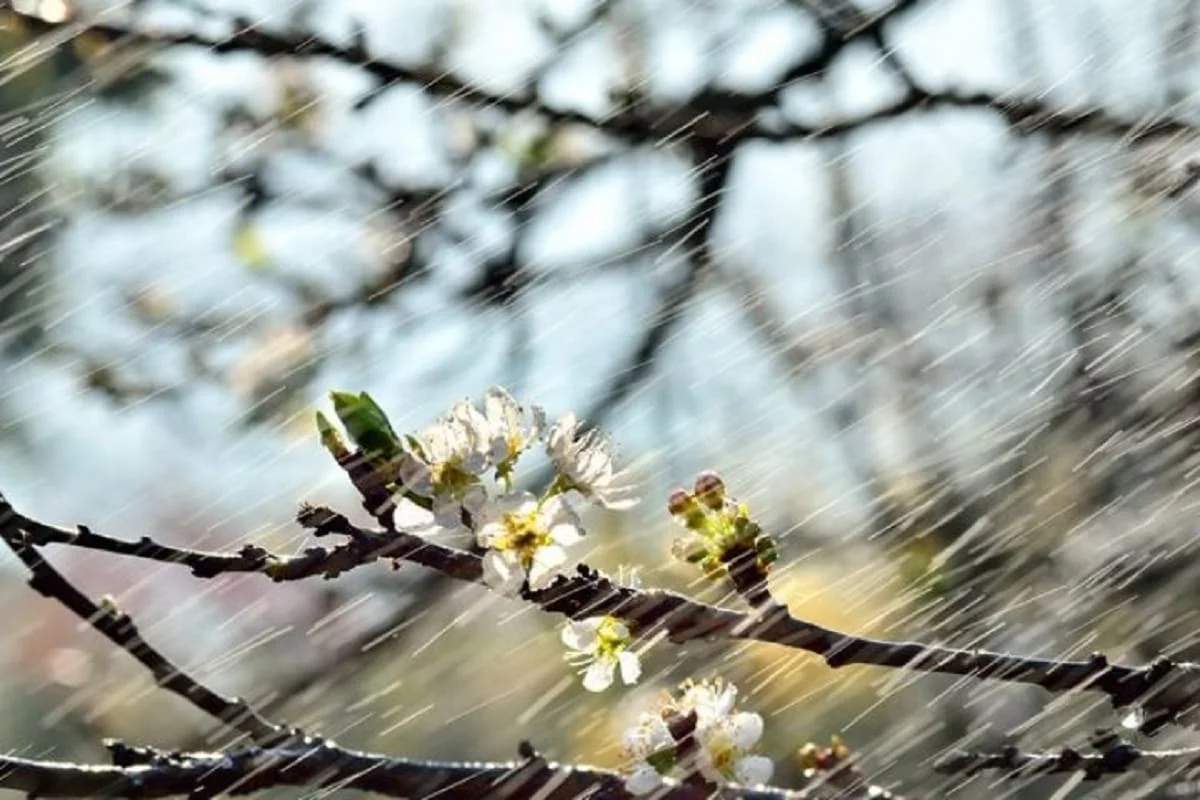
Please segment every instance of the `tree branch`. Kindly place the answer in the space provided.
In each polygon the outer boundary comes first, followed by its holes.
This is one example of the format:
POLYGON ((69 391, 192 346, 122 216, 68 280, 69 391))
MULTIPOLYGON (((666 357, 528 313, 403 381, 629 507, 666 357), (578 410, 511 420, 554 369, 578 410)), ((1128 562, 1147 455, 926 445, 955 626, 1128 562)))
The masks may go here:
POLYGON ((1082 773, 1086 780, 1097 780, 1103 777, 1137 771, 1172 772, 1200 768, 1200 749, 1195 748, 1155 751, 1143 750, 1107 732, 1100 732, 1091 744, 1098 752, 1085 754, 1067 746, 1056 752, 1029 753, 1012 746, 995 753, 954 751, 935 762, 934 769, 941 774, 949 775, 970 776, 989 771, 1005 772, 1010 777, 1025 777, 1039 775, 1082 773))
MULTIPOLYGON (((222 794, 243 795, 278 787, 335 787, 370 792, 393 798, 438 798, 442 800, 476 800, 483 797, 538 797, 547 800, 573 800, 584 797, 624 800, 634 797, 624 789, 623 776, 613 771, 548 762, 533 752, 517 763, 450 763, 400 759, 342 748, 327 742, 302 742, 285 747, 240 749, 224 753, 175 753, 110 743, 116 766, 82 765, 0 756, 0 788, 22 791, 41 798, 94 797, 147 799, 186 795, 190 798, 210 798, 222 794)), ((901 800, 895 795, 878 787, 865 786, 851 794, 825 789, 817 781, 804 790, 734 788, 738 797, 750 800, 816 800, 821 798, 901 800)), ((668 782, 666 790, 653 795, 664 800, 700 800, 709 796, 707 790, 668 782)))
POLYGON ((30 586, 45 597, 56 600, 144 666, 159 685, 254 741, 262 744, 277 743, 291 737, 293 732, 267 721, 243 700, 224 697, 205 686, 173 663, 143 639, 135 623, 111 602, 97 604, 72 585, 32 547, 24 533, 12 530, 10 521, 0 520, 0 533, 14 553, 31 572, 30 586))
MULTIPOLYGON (((344 47, 308 34, 301 39, 270 33, 243 21, 227 38, 210 38, 196 32, 138 31, 135 27, 92 20, 69 23, 78 32, 88 31, 115 43, 149 46, 198 46, 217 53, 246 51, 267 58, 294 57, 323 57, 362 69, 386 86, 398 83, 417 84, 430 93, 447 100, 515 113, 534 111, 552 124, 576 124, 594 128, 620 140, 637 142, 675 140, 688 135, 734 143, 751 139, 785 141, 842 136, 859 128, 908 113, 943 107, 974 108, 998 112, 1021 135, 1038 132, 1056 135, 1087 133, 1115 136, 1130 141, 1200 132, 1196 125, 1170 118, 1134 121, 1117 118, 1101 107, 1054 109, 1038 98, 1018 98, 988 93, 913 88, 898 102, 872 113, 822 125, 793 124, 771 125, 759 118, 762 112, 776 109, 781 92, 794 81, 821 74, 849 40, 875 34, 888 20, 917 4, 917 0, 900 0, 889 10, 865 22, 847 35, 834 35, 828 29, 818 52, 794 64, 774 87, 755 94, 706 89, 681 106, 659 107, 637 102, 602 117, 547 105, 531 90, 503 94, 484 90, 436 65, 408 66, 370 56, 360 41, 344 47)), ((63 34, 64 26, 0 3, 0 8, 37 32, 63 34)))
MULTIPOLYGON (((1117 708, 1140 704, 1146 712, 1140 730, 1149 734, 1172 722, 1192 723, 1191 715, 1200 703, 1200 665, 1161 659, 1143 667, 1112 664, 1100 653, 1080 662, 858 637, 793 617, 785 606, 769 603, 763 610, 745 613, 699 602, 673 592, 629 588, 584 565, 572 576, 560 576, 547 589, 525 593, 524 598, 545 611, 578 619, 607 614, 623 619, 641 637, 663 632, 675 643, 706 639, 752 640, 810 652, 822 657, 831 669, 856 664, 1034 685, 1055 694, 1081 690, 1105 694, 1117 708)), ((350 543, 329 550, 314 547, 301 556, 280 557, 255 547, 260 557, 248 560, 245 547, 240 553, 202 553, 157 545, 130 552, 129 543, 96 536, 81 540, 70 535, 39 539, 38 531, 60 531, 38 523, 25 533, 26 518, 11 511, 7 525, 0 523, 7 539, 28 536, 27 544, 46 542, 72 544, 163 561, 187 563, 200 578, 226 573, 258 572, 279 581, 343 571, 382 558, 405 560, 427 567, 460 581, 482 584, 481 558, 475 554, 442 545, 402 531, 374 531, 354 525, 344 516, 325 508, 304 507, 298 521, 321 535, 345 535, 350 543)))

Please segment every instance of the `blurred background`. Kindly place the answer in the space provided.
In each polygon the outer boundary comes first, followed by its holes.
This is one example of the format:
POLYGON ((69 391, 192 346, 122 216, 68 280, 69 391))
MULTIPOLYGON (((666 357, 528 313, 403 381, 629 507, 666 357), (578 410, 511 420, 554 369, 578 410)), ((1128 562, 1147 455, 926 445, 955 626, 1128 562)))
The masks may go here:
MULTIPOLYGON (((311 416, 330 388, 371 391, 401 430, 423 426, 455 401, 500 383, 555 415, 572 409, 608 432, 645 487, 637 511, 592 518, 587 561, 606 569, 640 564, 642 582, 721 600, 670 558, 666 493, 714 467, 782 542, 777 588, 797 615, 854 632, 1067 658, 1103 650, 1115 661, 1199 657, 1195 512, 1200 424, 1200 3, 1196 0, 396 0, 9 0, 0 12, 0 488, 23 513, 54 523, 215 549, 253 541, 290 553, 308 542, 291 519, 301 498, 359 512, 357 500, 315 439, 311 416)), ((660 690, 689 675, 725 674, 763 715, 779 785, 798 779, 797 747, 841 732, 873 781, 925 796, 1046 798, 1063 782, 962 785, 932 776, 929 761, 949 747, 1076 747, 1115 716, 1097 700, 858 668, 830 671, 815 657, 765 646, 653 647, 642 686, 588 696, 562 658, 556 620, 410 567, 367 567, 336 581, 277 586, 255 576, 195 582, 182 570, 56 550, 52 560, 91 593, 112 593, 154 643, 213 683, 352 747, 441 759, 512 759, 522 738, 552 757, 615 766, 620 732, 660 690)), ((3 748, 20 755, 102 761, 101 737, 180 748, 220 745, 212 724, 155 688, 127 657, 30 590, 10 557, 0 587, 9 615, 0 644, 3 748)), ((1169 797, 1179 776, 1070 787, 1060 797, 1169 797)), ((1143 745, 1186 745, 1196 738, 1168 731, 1143 745)))

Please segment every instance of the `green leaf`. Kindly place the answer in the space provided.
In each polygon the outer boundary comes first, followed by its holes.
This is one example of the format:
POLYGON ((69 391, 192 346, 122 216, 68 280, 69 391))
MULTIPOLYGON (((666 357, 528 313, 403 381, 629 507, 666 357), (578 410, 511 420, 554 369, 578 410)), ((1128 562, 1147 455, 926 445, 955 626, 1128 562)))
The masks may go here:
POLYGON ((666 774, 673 768, 677 757, 674 747, 662 749, 650 754, 646 758, 646 762, 656 770, 661 776, 666 774))
POLYGON ((341 422, 350 438, 369 457, 392 458, 400 454, 399 438, 393 429, 386 415, 374 400, 365 391, 357 395, 353 393, 334 391, 330 393, 335 413, 341 422))

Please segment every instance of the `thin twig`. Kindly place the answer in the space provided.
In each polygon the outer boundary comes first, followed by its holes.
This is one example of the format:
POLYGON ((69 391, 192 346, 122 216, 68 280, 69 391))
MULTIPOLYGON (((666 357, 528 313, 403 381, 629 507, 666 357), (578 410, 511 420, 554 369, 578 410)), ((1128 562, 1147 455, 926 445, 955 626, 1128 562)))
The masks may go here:
POLYGON ((173 693, 257 743, 277 743, 293 736, 292 732, 265 719, 242 699, 228 698, 208 688, 173 663, 165 656, 145 641, 132 619, 109 601, 98 605, 81 592, 46 561, 21 533, 12 533, 0 524, 4 540, 31 572, 30 586, 45 597, 56 600, 142 664, 151 674, 158 685, 173 693))

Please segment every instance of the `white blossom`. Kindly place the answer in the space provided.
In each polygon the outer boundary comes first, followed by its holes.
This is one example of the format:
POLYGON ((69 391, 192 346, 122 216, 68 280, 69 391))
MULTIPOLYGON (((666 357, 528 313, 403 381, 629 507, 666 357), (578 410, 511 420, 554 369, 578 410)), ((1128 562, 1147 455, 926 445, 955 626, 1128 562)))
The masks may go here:
POLYGON ((771 760, 751 752, 762 736, 763 722, 758 714, 743 712, 712 720, 706 725, 697 724, 694 736, 697 745, 697 766, 704 778, 717 783, 732 780, 753 785, 765 783, 770 780, 773 769, 771 760))
POLYGON ((545 428, 545 411, 539 406, 530 406, 527 424, 525 411, 503 387, 494 387, 485 392, 484 409, 488 431, 489 456, 497 468, 498 476, 507 477, 521 454, 533 443, 541 439, 545 428))
POLYGON ((629 508, 637 503, 636 490, 628 473, 616 471, 606 442, 594 429, 580 435, 580 422, 573 413, 567 413, 556 422, 549 434, 547 450, 562 481, 567 489, 571 489, 609 509, 620 510, 629 508))
POLYGON ((630 650, 631 636, 627 626, 612 616, 599 616, 578 621, 568 620, 562 629, 561 638, 569 650, 566 658, 577 666, 583 666, 583 687, 589 691, 601 693, 611 685, 618 668, 624 685, 634 685, 642 674, 639 656, 630 650))
POLYGON ((730 782, 751 786, 768 783, 773 772, 773 761, 755 752, 763 733, 763 719, 756 713, 734 711, 738 691, 731 685, 718 681, 686 684, 680 698, 667 701, 657 714, 643 714, 636 726, 625 734, 624 749, 628 763, 626 788, 635 795, 652 791, 675 766, 679 750, 678 743, 671 735, 667 720, 692 718, 693 726, 687 733, 692 743, 685 768, 698 772, 708 782, 720 785, 730 782))
POLYGON ((430 500, 437 524, 451 528, 459 525, 462 509, 473 515, 480 511, 487 498, 487 491, 479 478, 491 468, 489 427, 486 417, 467 401, 461 401, 441 420, 413 437, 415 441, 399 463, 399 482, 407 493, 430 500))
POLYGON ((578 518, 560 496, 541 501, 529 493, 516 493, 499 497, 483 506, 478 516, 477 540, 479 545, 488 549, 483 558, 483 579, 487 585, 504 594, 514 595, 527 579, 531 589, 545 588, 567 560, 565 548, 580 541, 583 535, 578 518))
POLYGON ((663 773, 668 772, 674 763, 676 744, 664 719, 661 714, 643 713, 634 727, 626 731, 623 737, 623 750, 626 758, 630 763, 624 786, 631 794, 638 795, 649 794, 661 785, 663 773))

